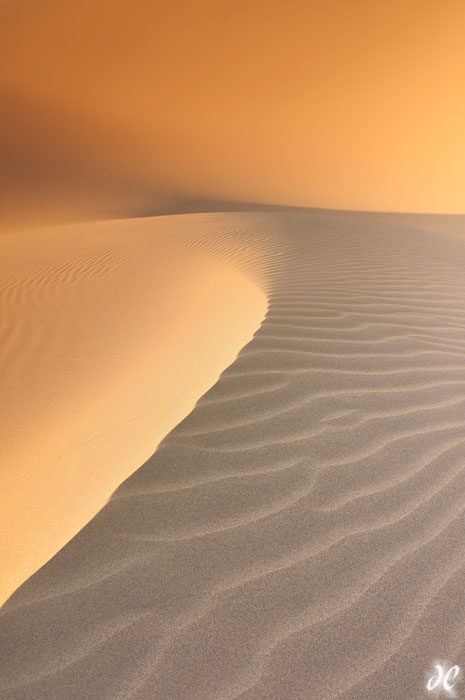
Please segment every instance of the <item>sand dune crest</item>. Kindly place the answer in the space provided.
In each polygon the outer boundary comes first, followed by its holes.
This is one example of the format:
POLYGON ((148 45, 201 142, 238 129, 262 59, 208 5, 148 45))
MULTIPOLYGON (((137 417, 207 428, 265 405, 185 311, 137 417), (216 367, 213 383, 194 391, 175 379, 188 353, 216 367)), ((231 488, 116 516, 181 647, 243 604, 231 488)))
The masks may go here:
POLYGON ((230 243, 234 222, 217 217, 207 222, 196 216, 183 221, 174 217, 70 226, 1 237, 1 302, 0 351, 1 373, 5 380, 0 398, 3 418, 0 428, 0 548, 2 552, 0 599, 4 600, 14 589, 52 556, 101 508, 117 485, 151 455, 162 437, 191 410, 196 400, 214 381, 256 329, 266 310, 266 299, 254 280, 273 253, 258 256, 259 242, 239 253, 230 243), (223 238, 213 237, 208 229, 223 232, 223 238))
MULTIPOLYGON (((185 419, 165 437, 152 457, 118 488, 106 506, 66 547, 12 596, 0 614, 0 645, 13 651, 3 659, 0 675, 5 700, 43 700, 97 696, 100 700, 301 700, 424 699, 424 676, 433 659, 444 658, 465 667, 464 636, 465 592, 465 471, 465 360, 464 241, 426 232, 384 215, 308 213, 231 216, 230 234, 217 242, 235 239, 230 250, 255 250, 242 263, 264 278, 270 306, 260 329, 185 419), (272 242, 265 256, 267 235, 272 242)), ((214 216, 201 219, 207 226, 219 224, 214 216)))

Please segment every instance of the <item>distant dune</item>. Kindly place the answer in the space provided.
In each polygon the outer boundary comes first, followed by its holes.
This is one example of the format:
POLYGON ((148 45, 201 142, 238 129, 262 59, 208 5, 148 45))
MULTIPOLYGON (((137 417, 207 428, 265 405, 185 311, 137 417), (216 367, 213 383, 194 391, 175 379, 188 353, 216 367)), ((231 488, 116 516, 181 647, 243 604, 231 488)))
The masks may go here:
MULTIPOLYGON (((14 285, 18 323, 11 366, 25 364, 38 343, 55 331, 59 343, 44 356, 50 370, 38 364, 34 395, 40 401, 55 362, 60 374, 62 345, 76 348, 73 415, 61 414, 52 423, 52 446, 89 416, 96 433, 115 422, 117 408, 125 420, 139 414, 146 422, 105 434, 105 451, 80 454, 78 483, 64 499, 62 511, 89 495, 95 508, 105 491, 125 476, 119 453, 127 449, 142 456, 189 409, 227 363, 232 363, 138 471, 128 478, 91 522, 3 605, 0 617, 0 695, 3 700, 323 700, 420 700, 425 697, 425 675, 434 659, 445 659, 464 667, 465 563, 465 240, 428 231, 429 218, 308 211, 304 212, 199 215, 103 225, 95 229, 96 250, 69 263, 53 261, 32 284, 14 285), (70 335, 68 318, 54 330, 51 318, 39 325, 41 294, 58 306, 62 289, 67 289, 66 309, 93 308, 94 290, 76 286, 84 276, 107 298, 102 306, 134 330, 118 337, 118 321, 108 330, 101 315, 95 317, 95 328, 76 327, 70 335), (92 368, 81 358, 80 334, 95 334, 100 344, 109 336, 112 355, 104 359, 100 345, 91 349, 92 368), (169 242, 177 231, 196 232, 172 252, 161 253, 151 239, 169 242), (246 275, 266 293, 269 307, 264 321, 233 362, 234 348, 249 338, 263 311, 263 299, 246 275), (95 413, 83 391, 104 372, 95 413), (163 404, 151 372, 164 379, 166 367, 177 388, 163 385, 163 404), (129 340, 138 348, 133 367, 121 373, 121 358, 130 353, 129 340), (158 289, 169 290, 170 313, 156 307, 158 289), (137 366, 141 368, 136 384, 148 387, 138 405, 133 392, 137 366), (186 339, 179 345, 172 319, 178 319, 186 339), (161 357, 157 341, 161 325, 167 353, 161 357), (174 399, 188 385, 188 397, 175 407, 174 399), (153 260, 164 280, 153 280, 153 260), (130 299, 119 297, 123 279, 130 299)), ((48 486, 69 481, 75 469, 45 460, 44 429, 33 439, 27 419, 21 434, 42 458, 15 488, 32 483, 32 498, 40 501, 48 486)), ((62 485, 52 498, 61 500, 62 485)))

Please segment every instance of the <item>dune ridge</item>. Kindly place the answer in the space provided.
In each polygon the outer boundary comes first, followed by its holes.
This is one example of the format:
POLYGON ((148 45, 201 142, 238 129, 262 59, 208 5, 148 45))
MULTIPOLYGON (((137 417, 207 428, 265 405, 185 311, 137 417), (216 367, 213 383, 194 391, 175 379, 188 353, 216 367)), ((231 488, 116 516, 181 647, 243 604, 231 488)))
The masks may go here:
POLYGON ((244 227, 239 216, 226 219, 219 216, 206 220, 200 216, 98 222, 5 235, 0 238, 0 372, 4 379, 0 400, 0 552, 0 603, 63 546, 101 508, 117 486, 152 454, 159 441, 184 417, 252 335, 266 312, 266 301, 260 280, 265 266, 274 264, 273 241, 267 235, 249 235, 249 245, 233 247, 233 232, 244 227))
MULTIPOLYGON (((119 487, 105 507, 65 548, 16 592, 0 611, 0 648, 9 650, 0 661, 0 691, 5 700, 47 700, 95 697, 104 700, 297 700, 424 699, 425 674, 437 657, 464 666, 465 572, 465 471, 465 359, 464 240, 429 232, 424 216, 416 229, 391 215, 310 212, 224 215, 231 222, 229 256, 261 275, 268 297, 268 312, 258 331, 185 419, 167 435, 151 458, 119 487), (252 258, 243 254, 257 239, 264 244, 252 258), (269 236, 272 256, 265 256, 269 236)), ((203 216, 205 226, 218 224, 214 216, 203 216)))

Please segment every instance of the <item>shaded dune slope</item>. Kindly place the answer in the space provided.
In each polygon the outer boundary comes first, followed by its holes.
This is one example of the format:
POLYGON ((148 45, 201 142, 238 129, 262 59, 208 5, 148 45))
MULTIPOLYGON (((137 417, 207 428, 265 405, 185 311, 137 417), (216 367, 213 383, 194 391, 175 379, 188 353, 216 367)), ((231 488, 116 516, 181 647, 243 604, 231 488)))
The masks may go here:
MULTIPOLYGON (((282 242, 279 259, 266 269, 269 312, 253 339, 186 418, 165 438, 154 455, 116 491, 108 504, 80 533, 8 601, 0 615, 0 687, 2 700, 107 700, 330 700, 424 698, 424 676, 434 658, 464 665, 465 579, 465 244, 460 240, 408 228, 381 216, 310 214, 248 215, 254 230, 273 227, 282 242)), ((242 248, 248 238, 237 232, 242 248)))

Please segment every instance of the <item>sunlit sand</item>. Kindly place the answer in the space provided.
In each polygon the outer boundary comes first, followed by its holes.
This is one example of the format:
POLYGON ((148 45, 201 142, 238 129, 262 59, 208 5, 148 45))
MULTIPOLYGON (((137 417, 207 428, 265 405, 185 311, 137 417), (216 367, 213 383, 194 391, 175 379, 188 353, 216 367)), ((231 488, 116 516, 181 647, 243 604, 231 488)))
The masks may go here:
POLYGON ((200 218, 174 222, 170 219, 106 222, 0 237, 2 300, 0 361, 2 378, 0 440, 0 548, 2 555, 0 590, 1 601, 70 539, 100 509, 116 486, 152 454, 161 438, 188 413, 202 393, 211 385, 257 328, 267 308, 264 295, 252 280, 225 259, 221 241, 209 242, 200 218))

